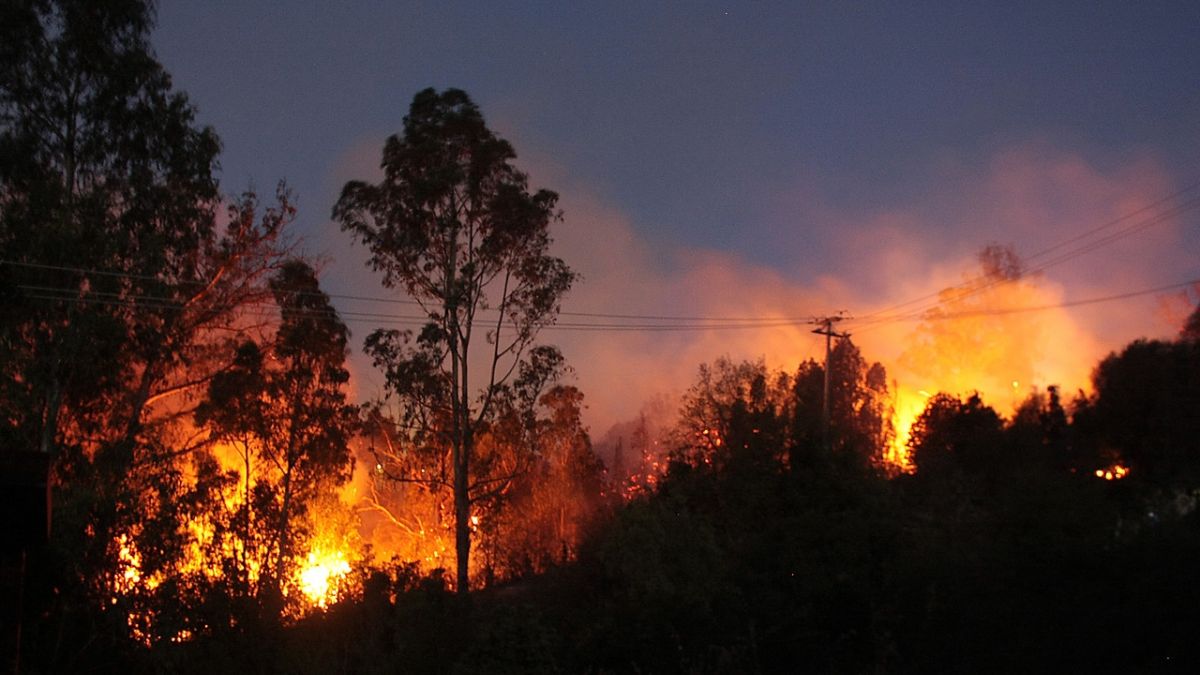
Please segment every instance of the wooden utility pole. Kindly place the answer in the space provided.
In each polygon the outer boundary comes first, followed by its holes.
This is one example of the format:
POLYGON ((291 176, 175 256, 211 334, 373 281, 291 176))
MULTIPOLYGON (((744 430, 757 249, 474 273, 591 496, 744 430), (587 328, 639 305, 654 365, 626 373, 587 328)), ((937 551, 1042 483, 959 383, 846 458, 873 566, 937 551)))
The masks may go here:
POLYGON ((826 336, 826 344, 824 370, 824 382, 822 406, 822 430, 823 442, 827 451, 832 449, 830 429, 831 411, 831 343, 832 337, 849 338, 850 334, 846 332, 837 332, 833 330, 833 324, 848 318, 843 315, 815 318, 810 322, 818 326, 812 332, 826 336))

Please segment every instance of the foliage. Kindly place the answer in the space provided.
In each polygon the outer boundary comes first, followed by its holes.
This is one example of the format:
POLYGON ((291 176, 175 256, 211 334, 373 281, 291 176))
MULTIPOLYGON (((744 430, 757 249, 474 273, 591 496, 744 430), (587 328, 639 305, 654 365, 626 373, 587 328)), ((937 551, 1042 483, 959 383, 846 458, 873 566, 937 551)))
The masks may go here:
POLYGON ((680 420, 674 432, 674 441, 682 456, 692 463, 732 462, 736 467, 756 463, 762 468, 789 466, 794 472, 803 472, 820 463, 860 464, 860 468, 880 465, 893 436, 886 371, 878 362, 869 366, 849 339, 840 341, 831 354, 830 449, 823 448, 822 409, 824 367, 811 360, 801 363, 794 376, 768 370, 763 361, 736 364, 724 358, 700 367, 698 379, 683 398, 680 420))
MULTIPOLYGON (((521 465, 507 469, 491 495, 475 500, 472 528, 477 553, 472 573, 488 585, 542 572, 573 559, 580 541, 593 522, 608 510, 612 497, 582 421, 583 396, 574 386, 558 385, 547 387, 533 407, 515 404, 515 399, 506 396, 499 405, 496 423, 479 440, 479 450, 484 460, 519 460, 521 465)), ((372 444, 369 453, 377 468, 364 503, 370 535, 378 554, 390 553, 419 563, 420 568, 429 572, 444 564, 453 538, 448 490, 429 489, 430 482, 448 483, 446 463, 430 464, 428 454, 403 450, 395 440, 392 421, 380 420, 378 408, 371 413, 367 428, 372 444), (418 475, 419 479, 405 480, 406 475, 418 475)))
POLYGON ((574 559, 578 547, 592 523, 605 512, 607 504, 602 467, 592 450, 590 439, 582 423, 583 394, 572 386, 556 385, 540 397, 539 405, 546 413, 535 420, 531 441, 534 445, 532 466, 513 481, 511 487, 480 525, 480 546, 487 578, 510 579, 540 573, 574 559))
POLYGON ((909 440, 909 445, 918 473, 944 475, 956 471, 977 475, 1002 469, 1007 460, 1001 440, 1003 422, 995 410, 985 405, 978 394, 973 394, 964 401, 947 394, 936 394, 929 402, 925 410, 914 423, 909 440))
POLYGON ((1101 361, 1093 374, 1094 394, 1080 403, 1076 413, 1081 441, 1092 461, 1079 467, 1084 472, 1117 462, 1128 464, 1132 481, 1147 488, 1168 493, 1177 490, 1187 492, 1200 488, 1200 416, 1195 415, 1197 392, 1200 388, 1200 342, 1187 338, 1174 342, 1139 340, 1101 361))
MULTIPOLYGON (((892 476, 875 469, 891 438, 887 374, 842 340, 831 357, 830 443, 820 428, 824 367, 806 361, 794 375, 724 359, 705 366, 683 400, 674 461, 627 502, 616 504, 582 422, 583 394, 560 383, 562 356, 534 343, 575 276, 547 250, 556 197, 528 189, 508 144, 492 134, 463 92, 422 92, 384 152, 385 181, 348 184, 335 215, 369 247, 386 284, 421 302, 428 322, 420 333, 376 332, 367 340, 398 407, 375 406, 366 417, 378 511, 415 531, 440 531, 458 547, 455 584, 442 571, 411 560, 354 569, 352 590, 321 611, 299 617, 296 572, 310 543, 329 536, 344 548, 349 523, 333 491, 348 478, 358 415, 346 402, 348 333, 309 265, 290 257, 282 233, 294 214, 285 189, 268 209, 251 193, 231 201, 227 223, 217 219, 216 136, 195 125, 193 111, 148 51, 151 9, 141 1, 10 3, 0 9, 0 447, 36 448, 54 458, 56 538, 21 567, 22 666, 29 672, 837 672, 1116 671, 1195 670, 1200 599, 1194 579, 1200 544, 1197 313, 1175 341, 1137 341, 1098 364, 1093 394, 1065 407, 1056 387, 1030 396, 1007 422, 980 397, 933 396, 910 438, 917 474, 892 476), (488 588, 467 597, 464 572, 473 537, 488 588), (485 322, 484 382, 466 377, 479 363, 470 335, 485 322), (402 523, 382 494, 409 504, 402 523)), ((980 257, 984 278, 949 294, 940 312, 980 312, 986 296, 1022 281, 1022 266, 1012 251, 990 246, 980 257)), ((938 334, 930 321, 921 351, 958 340, 988 356, 970 334, 938 334)), ((650 446, 644 422, 631 445, 645 459, 650 446)), ((5 590, 17 587, 8 558, 0 568, 5 590)))
POLYGON ((347 183, 333 211, 335 219, 371 250, 370 265, 382 274, 385 287, 401 289, 419 305, 427 322, 421 331, 378 330, 366 339, 366 350, 385 373, 388 391, 399 403, 404 442, 416 448, 449 450, 449 481, 454 500, 456 583, 461 592, 468 590, 472 504, 488 497, 511 476, 520 459, 502 460, 481 451, 481 440, 496 421, 501 398, 524 395, 526 408, 536 401, 520 388, 535 385, 556 370, 561 358, 544 346, 526 357, 540 328, 555 320, 561 299, 576 278, 564 262, 549 254, 549 223, 557 218, 557 195, 544 189, 529 193, 526 176, 510 164, 516 155, 511 145, 488 129, 477 106, 461 90, 418 92, 404 121, 404 134, 390 137, 383 148, 384 180, 374 185, 356 181, 347 183), (480 366, 485 374, 477 379, 470 375, 480 366), (488 463, 499 464, 500 474, 490 471, 488 463))
POLYGON ((203 268, 215 255, 214 207, 218 196, 213 170, 219 145, 211 130, 194 126, 194 113, 186 97, 171 90, 169 77, 151 57, 147 42, 151 9, 140 2, 5 3, 0 22, 0 232, 3 335, 0 339, 6 445, 38 449, 57 456, 63 450, 92 450, 97 434, 110 443, 131 444, 149 389, 181 356, 180 333, 190 318, 184 307, 206 280, 203 268))
MULTIPOLYGON (((147 43, 153 11, 145 2, 63 2, 7 2, 0 11, 0 324, 0 446, 40 450, 54 459, 54 538, 47 550, 37 550, 26 610, 39 618, 25 634, 27 646, 51 670, 71 670, 144 632, 146 596, 123 590, 145 590, 145 580, 177 564, 189 541, 177 526, 206 508, 220 481, 199 480, 196 493, 189 492, 189 457, 198 446, 187 421, 202 389, 233 357, 232 344, 262 325, 258 303, 271 299, 265 280, 288 253, 283 233, 294 212, 282 187, 277 207, 262 208, 253 193, 231 200, 225 224, 218 217, 219 195, 215 173, 219 143, 213 131, 196 125, 194 110, 153 57, 147 43)), ((157 587, 162 595, 184 594, 174 576, 157 587)), ((164 630, 179 624, 177 615, 163 618, 164 630)))
POLYGON ((783 461, 782 450, 787 447, 788 423, 792 408, 790 378, 782 372, 770 373, 762 361, 736 364, 722 357, 713 363, 700 365, 698 380, 684 395, 679 424, 675 432, 675 443, 690 461, 710 463, 716 459, 741 455, 754 456, 763 461, 779 463, 783 461))
POLYGON ((269 346, 247 341, 239 347, 233 364, 211 380, 206 398, 196 410, 196 424, 209 432, 214 454, 207 466, 212 472, 221 460, 215 451, 223 452, 225 463, 234 465, 224 471, 227 481, 241 484, 207 504, 212 511, 191 522, 211 522, 213 528, 201 571, 220 568, 232 586, 224 592, 257 600, 269 613, 281 611, 286 597, 295 605, 300 594, 292 579, 305 549, 299 545, 312 534, 305 529, 305 515, 318 498, 350 477, 349 441, 357 426, 357 410, 347 403, 345 388, 349 375, 344 365, 348 332, 319 286, 314 270, 303 262, 291 261, 269 283, 282 317, 269 346))
MULTIPOLYGON (((831 451, 880 465, 895 433, 891 419, 891 401, 885 368, 878 362, 869 365, 850 339, 841 339, 830 352, 830 433, 831 451)), ((795 446, 815 447, 822 438, 820 414, 822 407, 824 367, 810 359, 801 364, 795 378, 795 446)))

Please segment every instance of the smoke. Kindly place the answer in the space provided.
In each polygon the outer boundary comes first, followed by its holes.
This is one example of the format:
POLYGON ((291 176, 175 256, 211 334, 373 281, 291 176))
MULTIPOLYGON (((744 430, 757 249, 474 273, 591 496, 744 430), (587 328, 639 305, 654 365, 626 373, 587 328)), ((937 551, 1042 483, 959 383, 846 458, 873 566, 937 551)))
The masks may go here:
MULTIPOLYGON (((862 206, 825 199, 811 175, 784 186, 764 186, 762 204, 748 216, 734 252, 647 236, 656 224, 638 221, 547 154, 525 151, 517 163, 531 174, 531 186, 558 190, 565 221, 555 225, 555 251, 583 276, 564 303, 564 312, 636 316, 741 317, 779 320, 780 325, 759 328, 682 330, 617 330, 615 324, 655 325, 663 321, 564 314, 542 339, 562 349, 586 398, 585 420, 598 439, 615 424, 638 418, 646 402, 677 395, 693 383, 698 365, 724 355, 734 360, 764 358, 769 366, 793 370, 802 360, 823 355, 823 341, 804 320, 846 309, 853 318, 844 324, 869 360, 881 360, 905 397, 921 391, 979 392, 1003 413, 1034 389, 1056 384, 1068 392, 1087 388, 1092 367, 1107 353, 1138 337, 1173 335, 1186 304, 1177 293, 1025 313, 1019 309, 1111 295, 1181 281, 1196 273, 1180 218, 1170 218, 1084 254, 1041 268, 1071 247, 1027 260, 1031 275, 967 298, 958 318, 924 321, 913 311, 935 307, 939 291, 969 282, 981 272, 975 255, 988 243, 998 242, 1027 257, 1153 204, 1179 188, 1153 156, 1135 156, 1115 165, 1102 164, 1042 142, 1010 146, 977 163, 945 156, 905 202, 862 206), (871 316, 891 306, 927 296, 927 300, 871 316)), ((342 236, 326 279, 333 292, 385 295, 375 275, 363 267, 365 252, 342 236)), ((329 179, 338 185, 350 178, 375 179, 380 138, 350 148, 329 179)), ((380 393, 383 379, 359 353, 351 364, 361 399, 380 393)), ((1150 217, 1165 206, 1097 232, 1095 239, 1150 217)), ((351 323, 360 339, 370 327, 351 323)))
MULTIPOLYGON (((756 329, 672 332, 556 331, 546 335, 564 349, 590 402, 589 420, 598 432, 638 414, 643 402, 661 393, 679 393, 693 382, 698 364, 724 355, 737 360, 764 357, 769 365, 790 370, 805 358, 822 356, 823 343, 801 320, 842 310, 861 318, 915 298, 935 296, 895 311, 844 323, 869 360, 881 360, 903 392, 979 392, 1003 413, 1033 390, 1057 384, 1069 391, 1088 388, 1091 370, 1106 353, 1137 337, 1174 334, 1179 311, 1163 312, 1164 302, 1176 308, 1180 301, 1151 296, 1079 307, 1024 311, 1181 281, 1194 272, 1182 243, 1180 221, 1175 217, 1082 255, 1040 268, 1072 248, 1065 247, 1028 261, 1029 276, 972 295, 943 309, 963 316, 926 321, 913 311, 936 307, 940 290, 971 283, 980 273, 977 252, 991 241, 1009 245, 1021 256, 1034 254, 1148 206, 1177 189, 1159 164, 1144 156, 1112 169, 1094 165, 1076 155, 1035 143, 1006 149, 974 169, 948 163, 933 175, 949 188, 928 190, 909 203, 867 210, 840 209, 821 203, 810 186, 796 189, 807 202, 800 204, 781 193, 772 205, 792 204, 790 215, 778 212, 759 228, 763 246, 794 253, 796 264, 781 266, 749 261, 745 252, 719 251, 677 242, 672 246, 651 246, 641 233, 653 224, 636 222, 564 172, 538 164, 535 177, 561 191, 566 221, 557 232, 558 253, 584 275, 564 309, 615 314, 739 317, 800 320, 790 325, 756 329), (804 230, 789 226, 790 222, 825 222, 827 227, 804 230)), ((1104 229, 1095 236, 1106 236, 1163 210, 1151 208, 1144 215, 1104 229)), ((741 250, 755 250, 752 230, 741 250)))

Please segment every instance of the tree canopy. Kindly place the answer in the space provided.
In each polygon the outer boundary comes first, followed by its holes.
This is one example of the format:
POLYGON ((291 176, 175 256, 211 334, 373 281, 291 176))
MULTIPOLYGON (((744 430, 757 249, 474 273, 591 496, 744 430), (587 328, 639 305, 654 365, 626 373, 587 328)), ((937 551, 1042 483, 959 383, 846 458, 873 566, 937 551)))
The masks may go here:
MULTIPOLYGON (((494 421, 500 401, 517 379, 533 385, 554 374, 544 369, 562 361, 546 346, 526 358, 540 328, 554 321, 564 295, 577 277, 562 260, 549 254, 549 224, 558 218, 556 194, 545 189, 529 192, 527 176, 512 165, 516 155, 511 145, 488 129, 477 106, 463 91, 426 89, 414 97, 401 134, 388 138, 382 151, 383 180, 377 184, 347 182, 334 209, 334 218, 370 250, 370 266, 381 273, 384 286, 400 290, 419 305, 425 324, 421 331, 377 330, 366 339, 366 350, 385 373, 388 391, 400 405, 400 425, 408 442, 418 447, 449 449, 455 523, 456 579, 459 590, 468 590, 472 502, 490 495, 516 475, 511 471, 497 475, 480 471, 478 440, 494 421)), ((525 397, 531 405, 537 395, 525 397)))

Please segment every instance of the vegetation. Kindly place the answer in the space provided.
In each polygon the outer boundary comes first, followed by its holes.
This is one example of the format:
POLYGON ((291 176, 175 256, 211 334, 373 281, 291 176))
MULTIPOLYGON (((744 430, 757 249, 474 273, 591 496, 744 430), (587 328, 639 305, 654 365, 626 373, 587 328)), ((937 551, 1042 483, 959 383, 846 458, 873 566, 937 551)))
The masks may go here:
POLYGON ((455 534, 456 587, 465 593, 470 581, 472 506, 493 499, 529 467, 520 444, 495 444, 489 453, 481 443, 507 412, 528 417, 543 387, 557 376, 562 357, 551 347, 532 347, 540 327, 553 322, 575 276, 561 259, 549 255, 549 223, 556 218, 556 194, 547 190, 527 191, 527 177, 512 166, 514 148, 487 128, 478 108, 463 91, 451 89, 441 93, 428 89, 417 94, 404 121, 404 135, 389 137, 383 152, 384 180, 377 185, 348 182, 334 210, 334 218, 371 250, 370 266, 383 273, 383 285, 405 291, 428 321, 420 332, 379 329, 367 339, 367 351, 385 374, 388 390, 401 407, 394 434, 405 455, 409 448, 435 457, 449 448, 449 473, 428 478, 390 457, 401 468, 396 477, 452 492, 455 534))
MULTIPOLYGON (((347 184, 334 215, 370 252, 385 284, 421 304, 420 332, 375 331, 365 345, 386 376, 389 399, 352 406, 345 360, 352 341, 312 263, 294 255, 286 233, 294 211, 282 186, 269 208, 249 193, 223 201, 214 175, 219 144, 153 58, 146 41, 152 11, 142 2, 5 3, 0 15, 0 465, 7 473, 25 449, 51 464, 54 528, 48 542, 5 539, 0 555, 0 614, 5 664, 25 672, 793 672, 1151 671, 1196 668, 1200 597, 1192 578, 1200 546, 1200 309, 1174 340, 1136 341, 1097 364, 1091 394, 1066 402, 1054 386, 1030 396, 1007 419, 978 395, 932 394, 907 440, 913 473, 888 462, 897 442, 887 372, 843 338, 831 353, 828 430, 821 411, 826 365, 808 360, 789 372, 723 358, 701 367, 657 456, 644 418, 611 472, 597 459, 582 419, 584 392, 561 381, 567 366, 558 350, 535 342, 576 278, 564 262, 548 254, 556 196, 528 189, 511 146, 488 130, 478 109, 461 90, 418 92, 401 133, 385 144, 383 182, 347 184), (373 523, 394 533, 386 538, 359 539, 373 523)), ((979 318, 977 291, 997 294, 1022 279, 1020 261, 1003 249, 987 248, 982 286, 943 296, 946 311, 979 318)), ((927 330, 914 359, 972 336, 927 330)))

